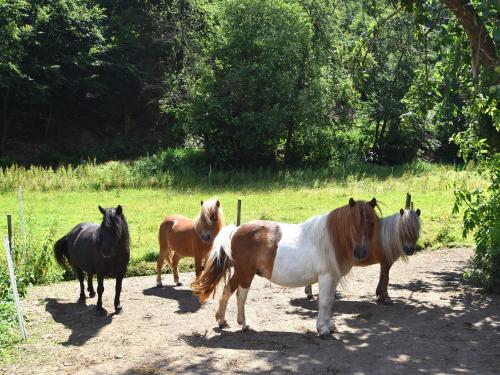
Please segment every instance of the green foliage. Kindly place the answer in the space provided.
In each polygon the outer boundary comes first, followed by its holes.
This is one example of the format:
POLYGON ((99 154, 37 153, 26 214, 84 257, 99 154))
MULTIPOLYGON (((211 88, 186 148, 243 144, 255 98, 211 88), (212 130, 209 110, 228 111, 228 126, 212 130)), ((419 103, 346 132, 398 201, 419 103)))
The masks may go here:
POLYGON ((184 122, 185 130, 201 139, 209 160, 217 165, 259 165, 282 158, 289 162, 295 158, 304 159, 300 149, 310 143, 310 139, 322 136, 326 127, 331 126, 332 110, 337 100, 351 97, 348 85, 342 85, 339 78, 332 69, 335 54, 320 48, 333 37, 327 30, 319 29, 321 23, 329 22, 331 15, 326 13, 319 19, 309 14, 308 10, 315 10, 317 15, 321 14, 314 4, 303 4, 291 1, 257 1, 253 0, 237 1, 228 0, 220 3, 219 28, 215 29, 203 60, 207 62, 199 67, 199 79, 193 82, 189 94, 191 99, 177 117, 184 122))
MULTIPOLYGON (((466 273, 467 277, 473 281, 477 282, 488 290, 500 293, 500 153, 491 151, 486 139, 479 137, 479 125, 476 120, 472 122, 467 130, 454 136, 454 141, 459 145, 463 157, 478 164, 478 169, 483 177, 488 183, 485 189, 477 189, 473 190, 457 185, 454 212, 459 212, 460 208, 464 208, 463 225, 464 223, 463 236, 473 235, 476 246, 476 250, 473 260, 473 267, 466 273)), ((470 115, 472 120, 479 118, 485 114, 492 119, 496 130, 500 132, 500 117, 497 100, 491 97, 479 97, 476 101, 475 106, 471 107, 470 115)))

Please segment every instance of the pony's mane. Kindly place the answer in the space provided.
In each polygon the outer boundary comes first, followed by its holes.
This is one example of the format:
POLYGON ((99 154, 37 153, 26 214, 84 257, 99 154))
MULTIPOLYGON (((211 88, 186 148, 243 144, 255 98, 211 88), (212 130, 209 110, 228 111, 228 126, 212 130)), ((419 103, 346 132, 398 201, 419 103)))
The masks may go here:
POLYGON ((405 210, 402 216, 399 212, 393 215, 386 217, 381 220, 380 237, 380 243, 386 257, 389 261, 393 262, 400 257, 404 260, 408 260, 403 248, 404 240, 407 239, 411 241, 418 239, 420 234, 420 219, 414 210, 405 210))
POLYGON ((224 225, 224 215, 223 210, 221 206, 217 206, 218 199, 214 197, 204 202, 201 207, 200 212, 197 216, 193 221, 193 225, 195 230, 198 234, 202 232, 204 223, 215 225, 214 232, 214 238, 220 230, 224 225), (215 223, 212 222, 211 218, 214 214, 217 218, 215 223))
POLYGON ((328 213, 323 215, 315 216, 303 223, 304 233, 309 233, 310 238, 314 243, 318 249, 321 257, 329 269, 337 279, 341 279, 342 275, 336 256, 334 248, 329 232, 327 223, 328 213))
POLYGON ((117 238, 118 238, 124 246, 128 248, 130 245, 130 237, 129 233, 128 224, 122 212, 122 215, 116 215, 115 213, 115 225, 117 238))
MULTIPOLYGON (((366 223, 369 218, 373 219, 375 225, 373 229, 374 233, 377 233, 380 220, 371 204, 365 201, 356 201, 355 206, 346 205, 338 208, 330 212, 327 216, 327 221, 325 226, 330 236, 329 240, 332 242, 332 248, 336 251, 331 251, 327 253, 322 253, 323 257, 332 268, 333 265, 332 260, 336 257, 337 267, 343 272, 341 265, 348 259, 350 264, 353 260, 351 255, 353 243, 353 240, 357 235, 360 229, 359 226, 362 221, 366 223), (344 262, 339 262, 339 257, 343 258, 344 262)), ((380 209, 376 203, 376 208, 380 209)))
MULTIPOLYGON (((113 234, 115 242, 114 243, 122 246, 125 248, 129 248, 130 244, 130 237, 129 233, 128 224, 123 213, 121 215, 117 215, 115 211, 113 214, 113 225, 112 223, 113 230, 113 234)), ((109 236, 101 229, 103 224, 101 224, 100 229, 97 233, 98 242, 107 240, 102 237, 104 236, 109 236)))

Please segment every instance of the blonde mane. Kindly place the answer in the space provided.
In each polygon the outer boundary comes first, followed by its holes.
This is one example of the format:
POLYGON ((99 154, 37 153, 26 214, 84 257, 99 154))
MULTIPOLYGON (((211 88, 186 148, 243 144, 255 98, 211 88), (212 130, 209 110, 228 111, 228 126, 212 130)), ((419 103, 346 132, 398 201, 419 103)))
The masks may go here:
POLYGON ((193 226, 197 234, 200 235, 205 228, 209 227, 214 227, 213 232, 213 237, 214 239, 220 230, 224 225, 224 215, 222 207, 221 207, 218 199, 215 197, 204 202, 201 206, 200 212, 197 216, 193 221, 193 226), (213 216, 216 220, 212 221, 213 216))
POLYGON ((392 263, 400 257, 406 261, 407 257, 403 249, 405 238, 409 241, 415 241, 419 238, 421 225, 419 216, 412 210, 405 210, 402 216, 399 212, 393 215, 386 217, 381 220, 380 241, 383 251, 387 259, 392 263))

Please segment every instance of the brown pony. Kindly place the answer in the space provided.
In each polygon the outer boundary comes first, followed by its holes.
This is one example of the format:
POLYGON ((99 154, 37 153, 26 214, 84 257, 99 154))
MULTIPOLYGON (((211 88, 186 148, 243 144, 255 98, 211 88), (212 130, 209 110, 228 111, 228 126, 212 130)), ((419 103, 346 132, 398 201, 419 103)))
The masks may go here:
MULTIPOLYGON (((379 230, 373 237, 369 244, 370 252, 366 258, 362 260, 355 260, 354 265, 362 267, 379 263, 381 269, 378 286, 376 290, 377 302, 387 304, 392 302, 388 294, 389 271, 394 262, 401 258, 407 261, 407 256, 414 254, 416 247, 416 243, 419 237, 421 224, 420 219, 421 209, 413 210, 413 201, 410 205, 411 195, 408 194, 405 209, 401 208, 399 212, 393 215, 381 219, 379 230)), ((304 289, 308 299, 313 299, 312 288, 310 284, 304 289)))
POLYGON ((159 230, 159 238, 160 252, 157 261, 157 286, 162 287, 161 272, 165 257, 174 276, 174 281, 177 286, 183 285, 179 282, 178 267, 178 263, 181 257, 194 257, 196 278, 200 275, 202 270, 202 262, 207 256, 211 248, 214 239, 217 235, 224 224, 224 217, 222 208, 218 199, 214 198, 205 202, 201 201, 201 207, 200 214, 193 220, 181 215, 174 215, 166 217, 160 225, 159 230))
POLYGON ((269 221, 254 221, 246 223, 237 228, 233 225, 224 227, 215 240, 204 271, 192 284, 193 292, 203 304, 210 295, 215 294, 216 287, 223 278, 227 281, 223 291, 216 317, 221 327, 226 325, 225 315, 228 299, 237 289, 238 322, 245 331, 249 328, 245 318, 244 306, 251 283, 256 274, 284 287, 298 287, 308 285, 312 282, 320 282, 319 312, 316 326, 321 337, 327 337, 334 328, 331 321, 335 290, 342 277, 347 274, 356 260, 364 259, 370 251, 369 244, 373 233, 378 231, 379 219, 374 209, 377 205, 374 197, 371 202, 355 201, 351 198, 348 205, 334 210, 327 214, 313 217, 301 224, 288 224, 269 221), (230 275, 231 266, 235 271, 230 275))

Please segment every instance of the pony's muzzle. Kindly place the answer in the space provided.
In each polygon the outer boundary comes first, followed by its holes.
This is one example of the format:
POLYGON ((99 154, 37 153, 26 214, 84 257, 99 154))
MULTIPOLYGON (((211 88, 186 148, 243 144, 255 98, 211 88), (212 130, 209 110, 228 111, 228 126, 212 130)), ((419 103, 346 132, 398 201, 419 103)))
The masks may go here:
POLYGON ((366 257, 368 253, 367 248, 366 246, 355 246, 353 250, 353 255, 356 259, 361 260, 362 260, 366 257))
POLYGON ((405 245, 403 249, 406 256, 407 255, 413 255, 415 253, 416 249, 416 247, 414 246, 407 246, 405 245))
POLYGON ((211 234, 209 233, 205 233, 201 235, 201 239, 205 242, 209 242, 211 238, 211 234))

